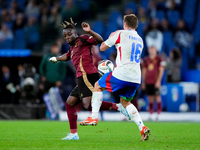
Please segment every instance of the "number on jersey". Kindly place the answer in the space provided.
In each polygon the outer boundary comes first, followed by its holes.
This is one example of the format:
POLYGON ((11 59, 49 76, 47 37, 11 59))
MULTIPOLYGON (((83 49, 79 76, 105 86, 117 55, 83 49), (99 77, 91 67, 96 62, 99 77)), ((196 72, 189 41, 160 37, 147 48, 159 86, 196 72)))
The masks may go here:
POLYGON ((138 63, 140 62, 140 58, 142 45, 140 44, 136 44, 136 47, 134 42, 133 44, 132 42, 132 48, 130 60, 131 61, 133 62, 134 60, 137 64, 138 63))

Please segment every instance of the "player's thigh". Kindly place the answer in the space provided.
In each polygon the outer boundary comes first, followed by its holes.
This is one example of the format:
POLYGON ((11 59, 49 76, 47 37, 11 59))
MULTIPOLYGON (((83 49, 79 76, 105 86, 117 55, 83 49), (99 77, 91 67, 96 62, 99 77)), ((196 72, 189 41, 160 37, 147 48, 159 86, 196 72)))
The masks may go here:
POLYGON ((69 105, 74 106, 80 102, 79 94, 78 89, 78 84, 72 91, 67 99, 67 101, 66 101, 69 105))
POLYGON ((91 104, 92 96, 88 96, 90 97, 84 97, 82 100, 83 107, 88 110, 89 109, 90 109, 91 104))
POLYGON ((78 78, 78 90, 81 101, 83 98, 92 96, 92 93, 94 89, 94 85, 98 80, 99 78, 99 74, 97 73, 93 74, 85 74, 82 76, 78 78))

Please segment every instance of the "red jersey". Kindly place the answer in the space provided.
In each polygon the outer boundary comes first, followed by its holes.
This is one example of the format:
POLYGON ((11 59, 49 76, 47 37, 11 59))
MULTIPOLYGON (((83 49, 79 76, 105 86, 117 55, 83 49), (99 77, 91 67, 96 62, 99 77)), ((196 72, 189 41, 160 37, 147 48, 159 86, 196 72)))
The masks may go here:
POLYGON ((75 45, 71 46, 69 46, 69 50, 66 55, 70 58, 72 62, 76 69, 76 76, 77 78, 83 75, 83 73, 91 74, 94 73, 98 73, 98 71, 93 62, 93 56, 92 49, 92 45, 96 45, 95 41, 93 37, 88 35, 82 35, 78 37, 75 42, 75 45))
POLYGON ((146 68, 147 72, 146 73, 146 84, 155 84, 158 74, 160 65, 161 66, 164 66, 164 62, 160 56, 157 56, 153 59, 152 59, 148 56, 144 58, 142 67, 146 68))

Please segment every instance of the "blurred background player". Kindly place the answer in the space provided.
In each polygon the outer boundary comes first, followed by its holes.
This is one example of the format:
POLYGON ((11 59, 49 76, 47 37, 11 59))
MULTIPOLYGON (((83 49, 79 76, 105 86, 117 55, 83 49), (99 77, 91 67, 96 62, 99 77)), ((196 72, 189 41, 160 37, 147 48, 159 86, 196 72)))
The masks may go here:
MULTIPOLYGON (((76 69, 76 73, 77 81, 78 85, 73 89, 67 100, 65 104, 68 117, 70 126, 70 134, 69 134, 64 138, 61 139, 64 140, 78 140, 79 138, 78 134, 77 133, 77 115, 75 106, 80 103, 82 102, 83 103, 83 107, 88 110, 91 110, 91 101, 94 83, 99 79, 99 75, 93 59, 93 54, 92 49, 93 45, 99 44, 103 42, 103 38, 98 34, 92 30, 91 29, 89 24, 85 22, 81 23, 82 29, 86 32, 90 34, 91 35, 82 35, 78 36, 77 31, 75 27, 76 23, 75 24, 71 18, 71 23, 66 21, 63 22, 61 26, 63 27, 63 34, 66 41, 70 46, 69 47, 69 51, 61 56, 57 57, 52 57, 50 58, 50 62, 55 63, 58 61, 66 61, 71 60, 76 69)), ((119 104, 117 104, 109 102, 103 102, 101 108, 101 110, 123 110, 123 107, 119 104)))
POLYGON ((53 63, 49 62, 49 58, 53 57, 54 56, 58 56, 59 48, 57 44, 53 44, 51 47, 51 51, 47 54, 43 56, 40 64, 39 69, 40 74, 42 77, 42 82, 44 86, 43 88, 41 86, 41 88, 44 92, 44 93, 48 92, 48 91, 50 88, 55 86, 60 88, 64 79, 66 75, 67 70, 66 69, 66 63, 64 62, 60 62, 56 64, 51 64, 53 63))
POLYGON ((130 102, 133 98, 141 82, 140 56, 142 52, 143 46, 143 41, 141 37, 137 34, 136 29, 138 25, 138 18, 133 14, 125 15, 123 20, 124 24, 124 30, 119 30, 111 34, 105 42, 101 44, 100 51, 104 51, 113 46, 114 44, 117 49, 116 67, 115 67, 114 71, 104 74, 95 84, 94 91, 92 97, 92 116, 81 122, 78 123, 81 125, 94 125, 98 124, 98 115, 99 109, 103 100, 103 90, 107 89, 107 91, 112 92, 119 91, 120 101, 123 107, 124 107, 131 118, 137 125, 140 131, 142 137, 142 141, 150 139, 149 138, 150 129, 145 126, 144 125, 139 113, 135 106, 130 102))
POLYGON ((157 111, 158 115, 157 116, 157 120, 159 120, 159 114, 161 113, 162 109, 162 103, 160 94, 159 89, 161 85, 161 82, 163 75, 165 63, 160 56, 157 55, 157 51, 155 47, 153 46, 152 46, 148 48, 148 51, 149 55, 145 57, 143 61, 142 72, 142 89, 145 90, 146 93, 148 98, 149 108, 149 114, 150 112, 149 120, 153 120, 152 115, 154 111, 154 100, 156 100, 157 104, 157 111))

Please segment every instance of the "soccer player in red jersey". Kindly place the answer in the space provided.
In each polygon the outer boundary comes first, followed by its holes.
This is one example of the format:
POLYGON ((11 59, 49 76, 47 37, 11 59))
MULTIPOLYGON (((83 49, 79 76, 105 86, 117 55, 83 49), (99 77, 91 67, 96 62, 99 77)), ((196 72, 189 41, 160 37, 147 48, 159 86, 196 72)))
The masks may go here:
MULTIPOLYGON (((73 89, 67 100, 65 104, 70 126, 70 134, 69 134, 64 138, 61 139, 64 140, 75 140, 79 139, 79 137, 77 133, 77 115, 75 107, 78 103, 82 102, 85 109, 90 110, 91 110, 91 104, 92 94, 94 87, 95 82, 99 79, 99 75, 98 71, 93 62, 93 57, 92 46, 103 42, 103 38, 97 33, 92 30, 91 29, 89 24, 85 22, 84 21, 81 25, 83 30, 87 32, 87 33, 91 35, 82 35, 78 36, 77 33, 75 26, 76 25, 71 18, 71 23, 66 21, 63 22, 61 26, 63 27, 63 34, 66 41, 70 46, 69 47, 69 51, 61 56, 57 57, 51 57, 50 60, 52 63, 56 63, 58 61, 66 61, 71 60, 76 69, 76 73, 77 81, 78 85, 73 89)), ((129 116, 126 112, 124 107, 120 104, 117 104, 109 102, 103 102, 101 108, 101 110, 117 110, 119 111, 128 117, 129 116)))
POLYGON ((157 120, 159 120, 159 117, 162 110, 162 103, 160 94, 159 90, 161 83, 161 82, 163 75, 165 63, 160 56, 157 55, 157 51, 155 47, 153 46, 152 46, 148 48, 148 52, 149 54, 148 56, 144 58, 142 68, 142 89, 145 90, 148 98, 149 106, 149 111, 150 113, 149 120, 153 120, 152 115, 154 111, 154 100, 156 100, 157 104, 157 111, 158 115, 157 116, 157 120))

